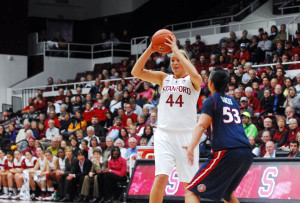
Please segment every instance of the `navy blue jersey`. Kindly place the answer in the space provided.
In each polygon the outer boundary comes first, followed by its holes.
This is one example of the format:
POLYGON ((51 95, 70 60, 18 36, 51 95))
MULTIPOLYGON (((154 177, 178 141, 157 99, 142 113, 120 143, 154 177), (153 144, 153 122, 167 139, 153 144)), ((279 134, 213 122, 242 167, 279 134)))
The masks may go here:
POLYGON ((239 106, 235 99, 226 95, 222 95, 219 93, 215 93, 210 97, 206 99, 203 105, 202 113, 207 114, 212 117, 212 131, 211 138, 212 150, 217 151, 226 149, 237 148, 250 147, 249 141, 245 134, 240 115, 240 111, 239 106))

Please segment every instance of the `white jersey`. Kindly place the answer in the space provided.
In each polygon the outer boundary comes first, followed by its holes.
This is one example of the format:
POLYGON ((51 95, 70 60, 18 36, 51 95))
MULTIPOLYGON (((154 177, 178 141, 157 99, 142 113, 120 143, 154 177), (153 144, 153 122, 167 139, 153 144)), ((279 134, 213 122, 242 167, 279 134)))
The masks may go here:
POLYGON ((33 168, 34 167, 37 160, 37 158, 36 157, 32 157, 31 161, 30 161, 26 158, 25 160, 25 164, 27 169, 29 168, 33 168))
POLYGON ((46 158, 45 155, 43 161, 40 156, 38 159, 40 169, 38 170, 42 170, 44 166, 46 158))
POLYGON ((191 82, 189 74, 182 78, 176 79, 173 75, 169 75, 163 80, 163 84, 161 90, 161 94, 158 107, 158 128, 165 130, 172 131, 192 131, 196 125, 197 115, 197 111, 196 106, 200 91, 196 91, 191 82))
POLYGON ((2 160, 0 157, 0 170, 4 170, 5 162, 7 158, 5 155, 2 160))
POLYGON ((51 162, 48 160, 47 161, 50 169, 54 169, 54 164, 55 162, 58 158, 55 156, 53 156, 53 158, 51 162))
POLYGON ((25 161, 26 157, 25 156, 21 156, 20 160, 19 161, 15 158, 14 157, 13 164, 14 168, 18 168, 25 167, 25 161))

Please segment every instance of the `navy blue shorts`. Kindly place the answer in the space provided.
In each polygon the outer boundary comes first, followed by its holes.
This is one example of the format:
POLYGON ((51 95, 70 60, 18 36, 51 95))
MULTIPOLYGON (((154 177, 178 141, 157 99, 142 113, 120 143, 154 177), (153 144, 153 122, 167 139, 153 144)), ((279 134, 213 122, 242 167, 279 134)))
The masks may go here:
POLYGON ((214 152, 203 164, 187 187, 187 189, 191 191, 200 197, 210 199, 216 201, 220 201, 223 199, 230 202, 230 197, 233 192, 239 184, 251 166, 253 160, 253 156, 251 150, 247 148, 237 148, 235 149, 223 150, 214 152))

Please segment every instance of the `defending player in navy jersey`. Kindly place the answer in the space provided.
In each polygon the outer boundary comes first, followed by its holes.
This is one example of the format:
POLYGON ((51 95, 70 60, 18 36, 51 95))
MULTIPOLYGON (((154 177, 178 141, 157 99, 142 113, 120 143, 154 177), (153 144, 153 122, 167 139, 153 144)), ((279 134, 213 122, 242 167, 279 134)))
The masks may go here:
POLYGON ((226 202, 231 202, 238 203, 238 199, 234 196, 233 192, 236 188, 251 166, 253 159, 250 144, 245 134, 241 120, 239 106, 236 100, 224 94, 227 86, 227 81, 228 75, 226 71, 221 68, 215 68, 210 75, 208 82, 208 86, 212 94, 213 95, 205 100, 201 114, 197 125, 193 133, 193 137, 189 146, 183 148, 186 148, 189 162, 191 164, 199 160, 194 160, 194 148, 199 145, 199 141, 204 130, 211 126, 212 133, 211 140, 213 153, 201 167, 187 187, 188 191, 186 194, 186 202, 200 202, 199 197, 211 199, 215 201, 219 201, 223 199, 226 202))

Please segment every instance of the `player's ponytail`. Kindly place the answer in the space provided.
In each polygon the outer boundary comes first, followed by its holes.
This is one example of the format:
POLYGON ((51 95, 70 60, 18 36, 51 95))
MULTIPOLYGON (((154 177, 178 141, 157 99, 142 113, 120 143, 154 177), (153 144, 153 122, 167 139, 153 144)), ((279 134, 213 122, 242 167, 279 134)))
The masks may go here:
POLYGON ((223 68, 218 68, 220 67, 216 68, 211 72, 209 80, 210 79, 214 85, 215 89, 218 93, 225 94, 225 92, 227 88, 228 79, 229 75, 223 68))

